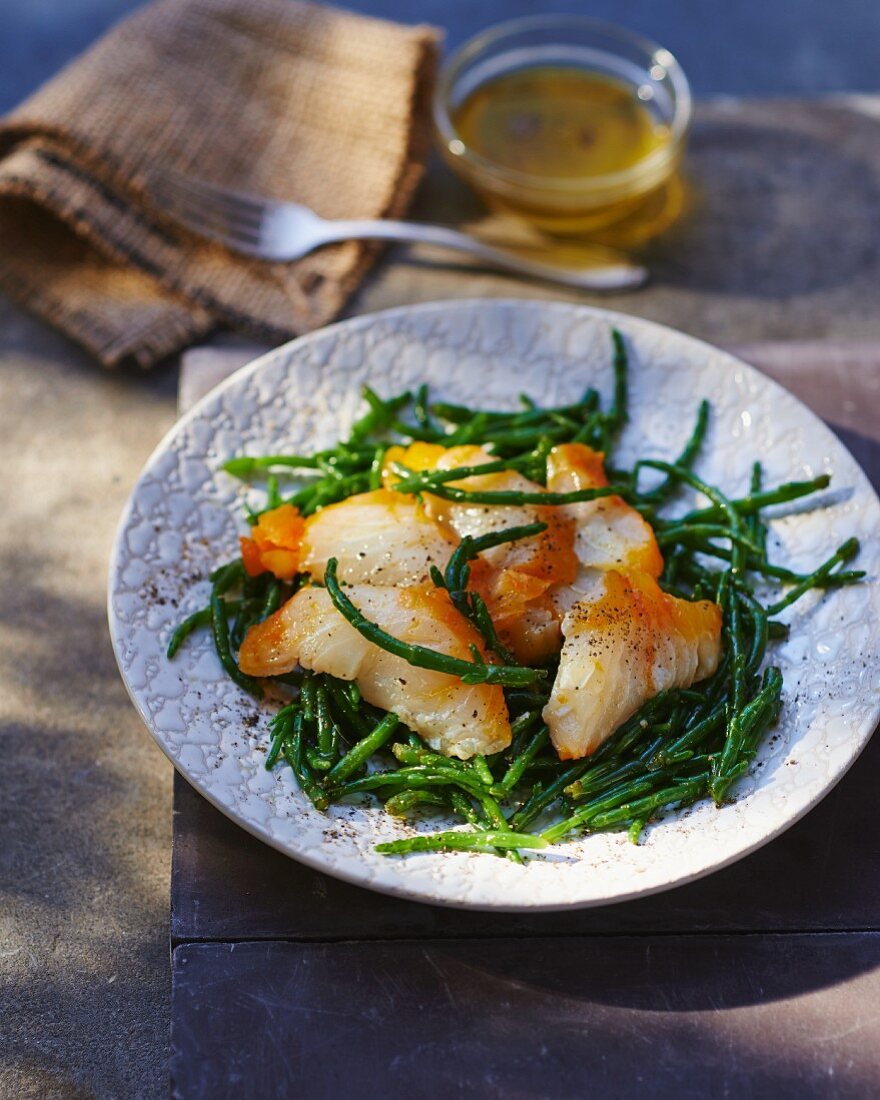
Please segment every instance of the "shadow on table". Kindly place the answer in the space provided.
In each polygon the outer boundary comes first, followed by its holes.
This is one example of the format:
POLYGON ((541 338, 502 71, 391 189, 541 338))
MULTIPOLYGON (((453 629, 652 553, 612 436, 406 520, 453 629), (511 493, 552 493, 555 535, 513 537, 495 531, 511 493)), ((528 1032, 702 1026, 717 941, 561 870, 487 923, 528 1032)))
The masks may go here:
MULTIPOLYGON (((71 592, 68 580, 32 549, 26 561, 11 551, 0 556, 0 574, 17 580, 4 588, 0 618, 7 683, 14 685, 2 723, 2 768, 0 772, 0 908, 5 923, 0 961, 4 1023, 0 1030, 0 1093, 11 1096, 145 1095, 154 1083, 146 1079, 144 1067, 160 1067, 167 1042, 167 949, 162 943, 167 923, 167 774, 124 690, 110 647, 101 589, 95 603, 71 592)), ((70 493, 85 492, 71 476, 70 493)))
POLYGON ((710 937, 457 941, 450 943, 245 944, 189 944, 176 949, 172 1075, 180 1096, 216 1096, 235 1067, 247 1063, 249 1095, 279 1095, 300 1076, 296 1096, 336 1096, 355 1065, 362 1081, 382 1081, 382 1096, 574 1097, 604 1086, 613 1096, 828 1096, 828 1072, 847 1095, 863 1095, 875 1066, 858 1009, 876 997, 878 981, 872 973, 856 993, 843 985, 820 998, 783 1000, 798 991, 783 971, 819 970, 827 987, 844 982, 855 968, 839 962, 839 954, 867 952, 873 966, 880 958, 877 936, 710 937), (759 1006, 746 1014, 734 1011, 743 1004, 759 1006))
MULTIPOLYGON (((866 472, 878 467, 880 460, 880 440, 854 430, 829 422, 828 426, 830 427, 859 464, 866 472)), ((880 426, 874 426, 875 433, 880 432, 880 426)))
POLYGON ((33 554, 26 562, 13 552, 0 555, 0 575, 17 577, 17 586, 6 588, 0 608, 0 628, 15 643, 4 648, 4 664, 30 706, 5 723, 4 758, 11 766, 0 771, 0 800, 8 816, 2 845, 3 889, 6 894, 30 898, 59 911, 79 903, 95 882, 113 880, 119 873, 110 850, 113 841, 111 821, 137 798, 128 778, 113 766, 126 746, 100 745, 83 728, 115 711, 120 723, 134 727, 135 719, 111 653, 104 608, 57 588, 49 564, 33 554))
MULTIPOLYGON (((825 136, 772 126, 715 120, 695 127, 688 159, 691 188, 690 210, 676 229, 655 248, 652 267, 658 282, 709 292, 718 291, 782 300, 847 284, 877 264, 878 246, 872 218, 880 205, 880 190, 875 167, 868 159, 848 153, 829 120, 825 136)), ((840 127, 846 125, 849 112, 836 112, 840 127)))
POLYGON ((503 987, 514 986, 559 1004, 569 1000, 625 1007, 644 1012, 700 1013, 784 1001, 839 986, 863 975, 871 989, 880 991, 880 932, 795 934, 627 936, 506 943, 506 952, 485 952, 481 946, 432 947, 432 956, 449 958, 451 967, 464 965, 473 971, 461 984, 483 981, 503 987))

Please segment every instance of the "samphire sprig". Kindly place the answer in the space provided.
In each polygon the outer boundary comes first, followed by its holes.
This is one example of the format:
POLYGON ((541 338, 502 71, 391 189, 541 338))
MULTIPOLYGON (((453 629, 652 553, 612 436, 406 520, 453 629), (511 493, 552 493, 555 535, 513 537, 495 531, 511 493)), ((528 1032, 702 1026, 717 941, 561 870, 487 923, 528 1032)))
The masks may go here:
POLYGON ((472 661, 464 660, 417 644, 406 642, 396 638, 368 619, 346 595, 337 578, 337 560, 331 557, 326 565, 324 582, 336 610, 367 640, 417 667, 444 673, 457 677, 466 685, 491 684, 513 687, 528 687, 547 677, 545 670, 488 663, 476 647, 472 647, 472 661))
MULTIPOLYGON (((345 592, 331 560, 324 579, 336 609, 366 638, 412 663, 460 677, 467 682, 502 684, 514 732, 510 747, 491 757, 462 761, 441 755, 426 745, 396 717, 366 703, 355 684, 306 671, 272 679, 291 697, 271 721, 266 767, 289 766, 299 787, 320 812, 342 800, 379 797, 393 817, 430 817, 441 829, 389 842, 377 849, 388 855, 454 851, 495 853, 514 860, 576 834, 623 829, 634 843, 658 815, 710 798, 722 805, 751 766, 783 703, 782 673, 767 658, 769 646, 789 631, 776 617, 807 593, 857 583, 863 572, 846 567, 858 553, 858 541, 848 538, 829 559, 804 573, 770 560, 764 508, 806 498, 828 487, 828 476, 766 487, 760 463, 754 464, 746 494, 735 496, 701 478, 694 469, 712 424, 708 401, 698 404, 694 426, 673 462, 647 457, 627 472, 613 462, 615 438, 628 419, 627 347, 617 331, 612 340, 613 391, 607 411, 593 387, 572 403, 545 408, 523 395, 520 410, 483 410, 431 400, 426 385, 385 399, 364 387, 366 410, 339 444, 312 455, 280 454, 235 457, 225 464, 227 473, 249 480, 267 478, 265 508, 286 500, 308 515, 335 501, 381 486, 387 448, 395 442, 475 443, 493 457, 491 463, 445 471, 414 471, 397 465, 397 492, 432 495, 458 503, 567 505, 616 493, 629 501, 653 524, 666 560, 660 584, 682 599, 716 599, 724 614, 722 659, 715 675, 689 689, 662 693, 649 701, 588 759, 560 763, 542 718, 555 670, 521 668, 501 644, 485 604, 469 586, 471 561, 495 545, 540 534, 542 523, 462 540, 443 573, 433 569, 432 579, 481 633, 488 661, 475 646, 469 662, 400 641, 370 622, 345 592), (546 459, 554 444, 579 441, 604 452, 614 484, 606 489, 556 494, 481 492, 454 484, 473 476, 512 469, 546 485, 546 459), (685 514, 667 518, 663 509, 687 489, 705 499, 685 514), (294 475, 300 483, 284 498, 279 485, 294 475), (769 582, 785 589, 768 600, 761 595, 769 582), (450 819, 465 827, 450 831, 450 819)), ((296 589, 270 576, 247 577, 239 560, 214 571, 210 603, 185 619, 170 638, 168 657, 198 628, 211 627, 217 654, 228 674, 244 689, 259 694, 262 685, 240 673, 234 653, 249 626, 275 610, 296 589)))

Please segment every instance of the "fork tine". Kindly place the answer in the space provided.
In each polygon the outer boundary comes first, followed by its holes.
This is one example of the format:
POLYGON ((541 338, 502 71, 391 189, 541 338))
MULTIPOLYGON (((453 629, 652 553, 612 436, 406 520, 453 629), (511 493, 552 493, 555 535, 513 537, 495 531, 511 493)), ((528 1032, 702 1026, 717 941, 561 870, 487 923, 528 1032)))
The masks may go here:
POLYGON ((209 224, 228 232, 253 237, 259 234, 263 219, 253 220, 249 219, 241 220, 234 211, 227 211, 206 200, 197 197, 185 188, 180 188, 168 180, 163 180, 156 188, 157 197, 190 221, 196 221, 201 225, 209 224))
POLYGON ((195 200, 179 195, 166 194, 170 211, 185 225, 196 234, 209 237, 234 250, 246 251, 252 254, 259 254, 259 245, 262 238, 260 226, 235 225, 230 222, 229 218, 205 204, 199 204, 195 200))
POLYGON ((227 188, 200 179, 174 174, 167 177, 168 181, 181 190, 187 191, 199 200, 208 202, 217 207, 234 213, 243 219, 247 217, 262 217, 267 211, 276 205, 273 201, 227 188))
POLYGON ((201 238, 215 241, 231 251, 265 259, 266 258, 257 240, 243 238, 218 228, 212 224, 200 224, 193 220, 186 220, 185 223, 191 231, 201 238))
POLYGON ((159 181, 157 189, 169 199, 185 206, 193 211, 209 213, 223 219, 225 223, 233 227, 258 229, 262 224, 267 211, 263 209, 258 211, 246 210, 224 201, 216 201, 207 193, 200 193, 179 178, 175 177, 167 177, 159 181))

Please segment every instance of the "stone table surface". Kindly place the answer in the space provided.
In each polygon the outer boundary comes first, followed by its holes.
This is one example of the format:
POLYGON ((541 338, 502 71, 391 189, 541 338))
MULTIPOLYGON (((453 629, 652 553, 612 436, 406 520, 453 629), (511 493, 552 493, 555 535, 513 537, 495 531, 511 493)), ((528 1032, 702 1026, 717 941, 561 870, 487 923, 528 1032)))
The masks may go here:
MULTIPOLYGON (((0 539, 4 583, 0 617, 0 716, 4 767, 0 771, 0 962, 4 1022, 0 1032, 0 1096, 161 1096, 167 1093, 168 933, 171 768, 141 727, 116 671, 105 623, 106 564, 119 512, 144 460, 176 417, 176 365, 149 373, 102 373, 84 354, 7 302, 0 302, 0 443, 5 512, 0 539)), ((788 338, 880 339, 880 237, 877 226, 880 191, 880 111, 875 100, 830 105, 720 101, 700 107, 691 156, 699 201, 690 220, 655 260, 656 281, 640 294, 610 299, 609 305, 674 325, 719 343, 788 338)), ((557 293, 460 266, 439 268, 428 258, 393 254, 375 273, 349 308, 351 313, 435 298, 488 295, 566 297, 557 293)), ((420 198, 421 213, 452 220, 473 214, 466 197, 436 170, 420 198)))

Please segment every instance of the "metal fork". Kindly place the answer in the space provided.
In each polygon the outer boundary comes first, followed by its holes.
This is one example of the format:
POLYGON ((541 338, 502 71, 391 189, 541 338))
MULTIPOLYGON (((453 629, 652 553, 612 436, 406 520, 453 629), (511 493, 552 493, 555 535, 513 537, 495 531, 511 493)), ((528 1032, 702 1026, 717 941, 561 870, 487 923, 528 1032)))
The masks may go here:
POLYGON ((440 226, 388 220, 325 220, 301 204, 276 201, 234 191, 205 181, 178 175, 167 175, 151 180, 156 198, 174 218, 198 235, 217 240, 233 251, 270 261, 283 262, 296 260, 327 244, 354 239, 377 239, 430 244, 470 254, 492 265, 515 273, 576 288, 597 291, 614 291, 639 287, 647 279, 647 270, 614 250, 588 244, 577 250, 566 244, 566 255, 579 251, 578 262, 570 265, 542 262, 521 257, 508 250, 488 245, 466 234, 440 226))

